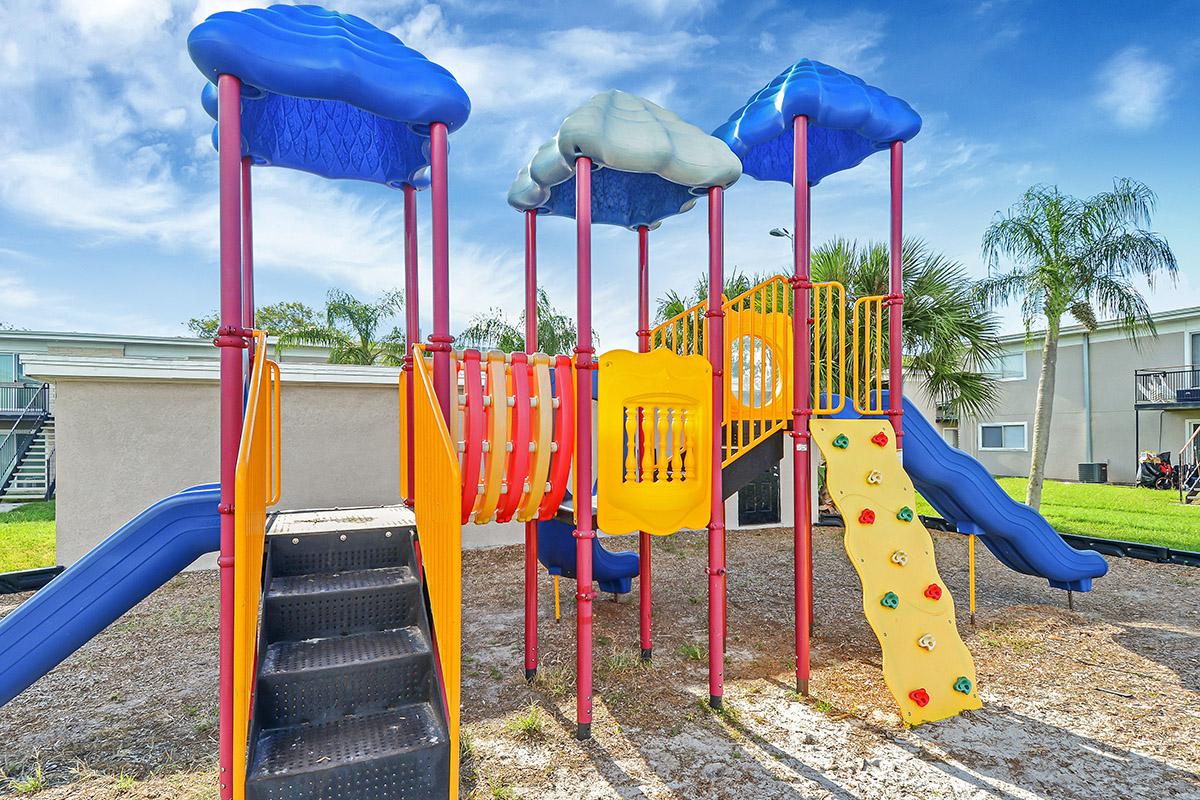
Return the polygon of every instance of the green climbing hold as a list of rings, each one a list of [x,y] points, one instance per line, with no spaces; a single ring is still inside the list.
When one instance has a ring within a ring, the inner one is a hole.
[[[955,682],[953,686],[955,691],[965,694],[970,694],[973,687],[971,680],[964,676],[960,676]]]
[[[848,437],[844,434],[839,434],[834,439],[832,443],[834,447],[841,449],[845,449],[849,447],[850,442]]]
[[[909,507],[906,506],[901,508],[897,514],[897,519],[906,522],[911,522],[914,518],[914,511]]]
[[[881,605],[888,608],[895,609],[898,607],[899,601],[899,596],[895,593],[890,591],[885,594],[881,600]]]

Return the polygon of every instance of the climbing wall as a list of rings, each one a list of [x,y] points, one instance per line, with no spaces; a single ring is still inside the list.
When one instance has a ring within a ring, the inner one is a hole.
[[[915,492],[897,454],[891,422],[883,419],[838,420],[813,420],[810,429],[825,458],[827,487],[845,522],[845,548],[862,582],[864,612],[882,647],[884,677],[899,706],[902,718],[907,725],[936,721],[982,705],[976,689],[973,659],[957,632],[953,601],[936,568],[932,539],[915,514]]]

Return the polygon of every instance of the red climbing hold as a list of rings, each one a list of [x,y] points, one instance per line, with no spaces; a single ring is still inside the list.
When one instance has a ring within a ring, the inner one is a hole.
[[[940,599],[942,595],[942,589],[938,584],[934,583],[929,585],[924,591],[925,597],[935,601]]]
[[[929,694],[923,689],[917,689],[909,693],[909,698],[919,707],[924,707],[929,703],[930,699]]]
[[[870,441],[878,446],[883,447],[888,443],[888,437],[885,432],[881,431],[871,438]]]
[[[869,508],[863,510],[860,514],[858,521],[862,524],[873,524],[875,520],[875,512]]]

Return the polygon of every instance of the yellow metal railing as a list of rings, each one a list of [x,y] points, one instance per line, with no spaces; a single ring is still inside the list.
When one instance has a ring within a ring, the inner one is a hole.
[[[266,333],[254,330],[255,352],[236,467],[234,510],[235,524],[234,559],[234,766],[233,785],[235,798],[245,797],[246,757],[254,675],[267,515],[266,509],[279,501],[281,488],[280,373],[278,364],[266,358],[267,350]]]
[[[425,578],[433,619],[438,663],[444,689],[450,750],[450,798],[458,798],[460,701],[461,691],[461,628],[462,584],[460,507],[462,490],[458,457],[439,404],[423,346],[415,346],[413,362],[414,388],[414,475],[415,507]]]
[[[679,355],[703,355],[707,321],[705,315],[707,304],[705,300],[678,314],[653,328],[650,333],[650,350],[666,349]]]
[[[884,354],[887,333],[884,317],[885,298],[881,296],[868,296],[859,299],[854,303],[852,325],[852,392],[854,408],[859,413],[865,415],[880,415],[888,413],[882,399],[885,364]]]
[[[726,377],[723,466],[729,465],[744,453],[786,427],[790,419],[792,403],[792,290],[786,277],[775,276],[722,303],[726,344],[723,370]]]
[[[845,291],[843,285],[837,282],[813,283],[812,298],[812,402],[811,406],[813,415],[831,415],[843,410],[845,403]]]

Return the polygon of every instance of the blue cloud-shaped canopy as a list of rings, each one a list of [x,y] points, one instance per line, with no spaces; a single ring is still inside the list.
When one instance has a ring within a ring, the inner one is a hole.
[[[257,164],[290,167],[326,177],[358,179],[393,186],[421,183],[429,163],[428,132],[430,124],[441,121],[451,132],[465,124],[470,112],[470,98],[450,73],[391,35],[352,15],[335,13],[316,6],[274,5],[266,9],[215,13],[193,29],[188,38],[188,53],[209,82],[202,92],[203,107],[215,120],[217,113],[215,82],[221,74],[232,74],[242,81],[242,152]]]
[[[575,218],[576,157],[585,156],[592,160],[591,210],[593,222],[635,229],[643,225],[654,229],[667,217],[688,211],[709,187],[728,187],[742,174],[739,161],[724,143],[651,101],[625,92],[612,90],[598,94],[566,117],[554,137],[543,144],[517,176],[508,193],[508,203],[519,210],[534,210],[538,213]]]
[[[908,103],[845,72],[816,61],[802,58],[757,92],[712,134],[726,142],[742,163],[744,173],[758,179],[791,183],[793,175],[793,119],[798,116],[808,117],[808,180],[812,186],[828,175],[854,167],[872,153],[887,148],[892,141],[909,141],[921,129],[921,118]]]

